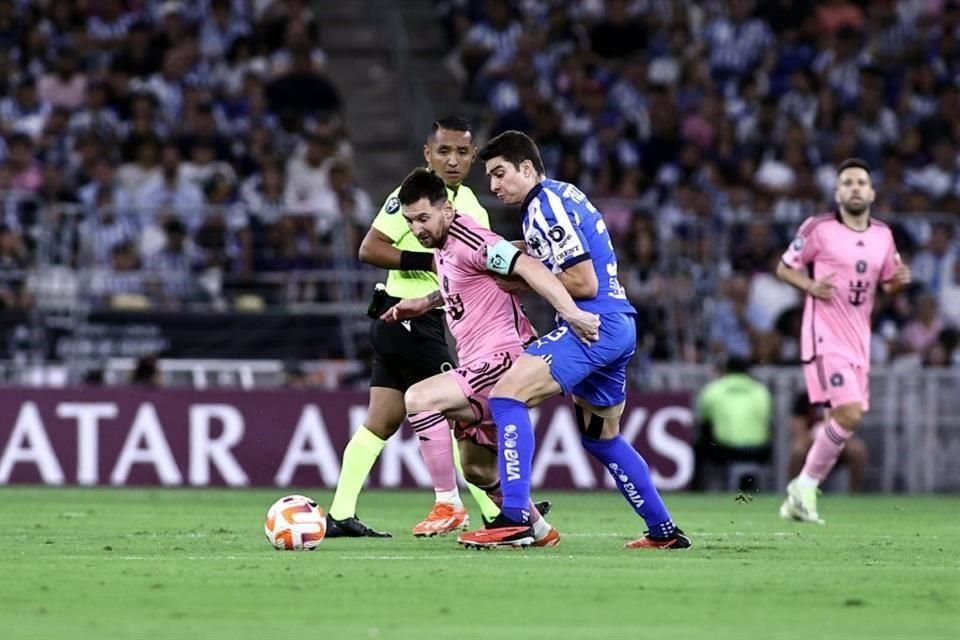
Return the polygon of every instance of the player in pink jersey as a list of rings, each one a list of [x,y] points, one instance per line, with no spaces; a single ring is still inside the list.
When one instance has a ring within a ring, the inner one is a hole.
[[[895,293],[911,281],[910,268],[901,262],[889,226],[870,217],[870,208],[875,197],[868,165],[862,160],[852,158],[842,162],[838,169],[835,196],[838,212],[811,217],[803,223],[777,269],[778,278],[807,293],[802,326],[801,347],[807,389],[811,403],[824,403],[830,408],[827,420],[807,454],[802,472],[787,486],[787,497],[780,509],[781,517],[822,523],[817,510],[818,485],[831,470],[869,405],[869,382],[871,315],[878,285],[888,293]]]
[[[456,343],[460,367],[414,384],[404,395],[409,421],[419,435],[447,429],[447,418],[454,420],[466,480],[485,490],[496,503],[502,498],[499,488],[496,429],[488,402],[489,392],[536,335],[516,296],[497,287],[495,277],[517,275],[548,301],[584,341],[596,340],[600,323],[596,315],[580,310],[558,279],[539,261],[526,255],[508,241],[454,211],[440,178],[426,169],[417,169],[405,179],[398,194],[404,216],[423,247],[434,248],[435,264],[441,289],[423,298],[403,300],[383,314],[384,321],[400,321],[426,313],[442,303],[448,324]],[[534,515],[534,539],[525,543],[551,547],[559,542],[559,535],[545,520]],[[444,521],[434,521],[430,534],[451,532],[458,519],[454,512]],[[429,451],[423,450],[429,466]],[[449,482],[456,482],[451,470]]]

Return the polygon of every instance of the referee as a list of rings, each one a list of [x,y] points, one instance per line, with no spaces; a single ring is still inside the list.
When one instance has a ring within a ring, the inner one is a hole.
[[[385,288],[376,291],[368,314],[373,318],[372,337],[374,357],[366,423],[359,428],[345,448],[338,485],[327,519],[327,536],[370,537],[391,537],[389,533],[372,530],[356,517],[356,504],[363,485],[386,442],[400,427],[407,415],[403,394],[411,385],[451,367],[454,361],[447,346],[442,309],[436,309],[421,317],[399,323],[386,323],[378,319],[380,314],[401,299],[424,296],[438,290],[438,280],[433,268],[433,252],[423,248],[400,213],[399,186],[387,198],[360,245],[359,258],[363,262],[389,270]],[[489,215],[468,187],[463,185],[477,152],[469,121],[451,116],[434,123],[423,149],[427,166],[442,177],[447,186],[449,199],[459,213],[468,215],[489,229]],[[485,517],[492,519],[499,511],[482,490],[469,486]],[[451,465],[455,449],[450,439]]]

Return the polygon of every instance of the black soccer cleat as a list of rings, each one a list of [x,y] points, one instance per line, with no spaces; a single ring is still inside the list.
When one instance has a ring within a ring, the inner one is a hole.
[[[358,537],[389,538],[393,537],[391,533],[378,531],[371,528],[366,525],[355,516],[338,520],[327,514],[326,517],[326,533],[325,537]]]
[[[541,516],[545,517],[552,509],[552,502],[548,500],[544,500],[533,504]],[[490,526],[494,521],[486,518],[485,516],[481,515],[482,523],[483,521],[484,526]]]
[[[547,500],[542,500],[544,501],[536,502],[534,505],[541,516],[546,516],[551,511],[552,507],[551,501]]]
[[[652,538],[647,531],[644,536],[636,540],[629,542],[624,545],[627,548],[660,549],[666,549],[673,550],[686,549],[692,547],[692,541],[681,529],[676,528],[672,536],[665,538]]]

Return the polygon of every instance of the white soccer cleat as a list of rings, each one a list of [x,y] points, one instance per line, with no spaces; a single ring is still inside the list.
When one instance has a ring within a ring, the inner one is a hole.
[[[785,519],[790,519],[803,522],[826,523],[819,516],[817,510],[817,497],[820,489],[813,487],[801,487],[795,478],[787,485],[787,497],[780,507],[780,516]]]

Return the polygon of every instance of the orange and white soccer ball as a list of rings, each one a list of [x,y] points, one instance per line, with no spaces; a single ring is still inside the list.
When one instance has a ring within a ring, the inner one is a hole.
[[[277,550],[313,550],[324,540],[326,532],[326,520],[324,511],[315,501],[308,497],[300,495],[290,495],[277,500],[268,510],[264,525],[264,531],[267,539]]]

